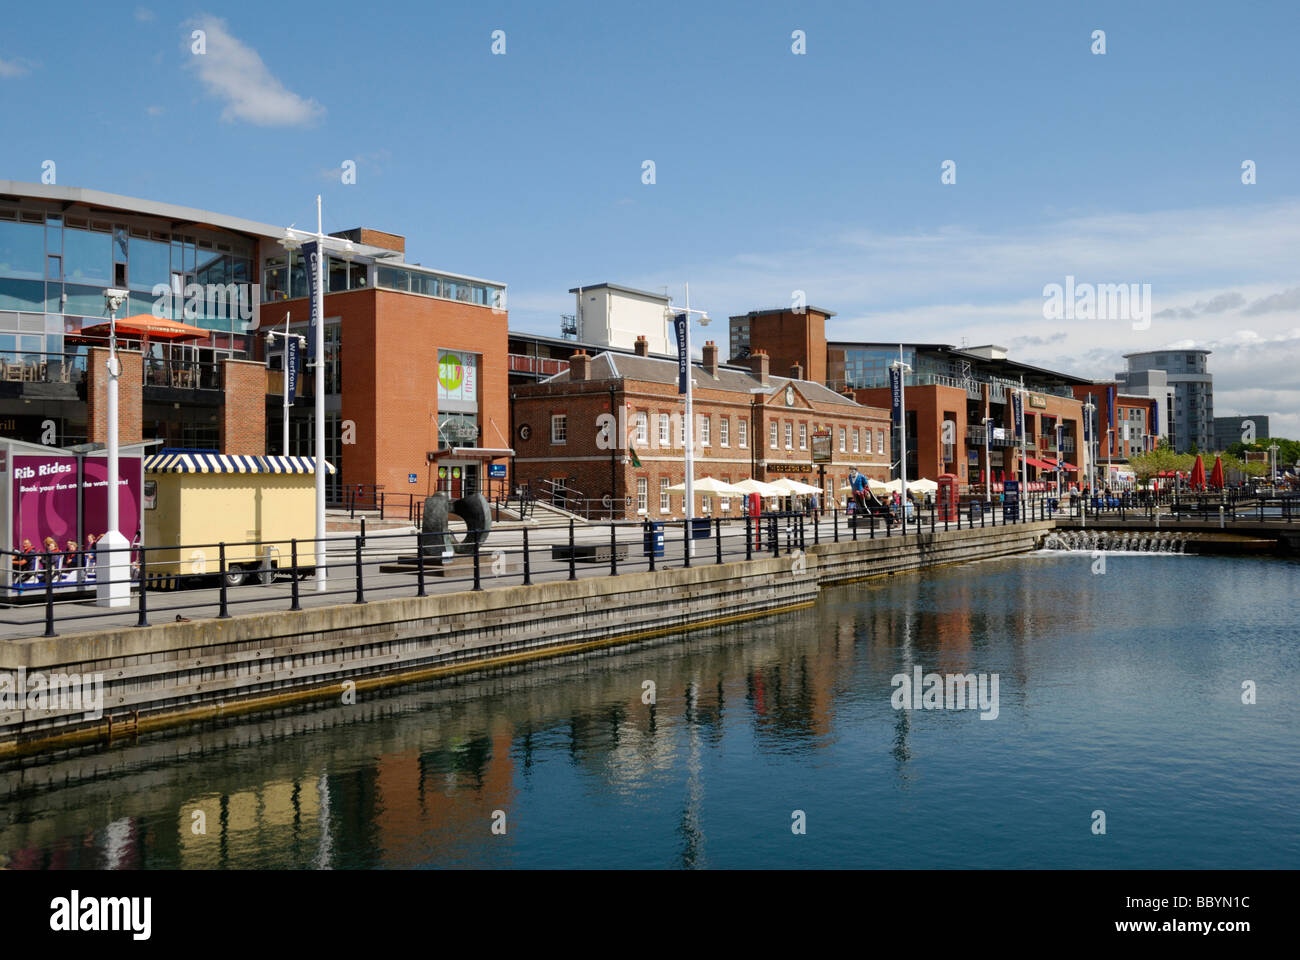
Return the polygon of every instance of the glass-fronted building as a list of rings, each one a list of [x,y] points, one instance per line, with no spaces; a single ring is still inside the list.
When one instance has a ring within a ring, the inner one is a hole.
[[[1126,354],[1127,372],[1116,376],[1124,379],[1148,371],[1164,371],[1173,396],[1173,408],[1168,417],[1169,432],[1172,444],[1177,452],[1210,451],[1215,447],[1213,401],[1213,375],[1208,372],[1209,349],[1180,348]]]

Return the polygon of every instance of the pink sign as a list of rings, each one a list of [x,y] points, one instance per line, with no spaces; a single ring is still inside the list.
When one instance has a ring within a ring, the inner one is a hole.
[[[105,458],[84,458],[84,485],[79,484],[77,457],[66,456],[19,456],[13,456],[13,549],[21,550],[25,539],[34,551],[41,552],[46,538],[51,537],[61,552],[70,540],[82,545],[85,534],[103,535],[107,527],[106,464]],[[138,457],[122,457],[119,462],[119,529],[129,543],[137,543],[140,530],[140,461]],[[77,519],[79,498],[82,505],[84,529],[78,534]]]

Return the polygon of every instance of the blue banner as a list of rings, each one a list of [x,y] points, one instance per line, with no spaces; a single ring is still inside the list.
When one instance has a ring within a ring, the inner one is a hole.
[[[1160,434],[1159,407],[1158,399],[1153,402],[1151,417],[1152,421],[1147,432],[1157,439]]]
[[[1092,431],[1091,424],[1092,411],[1085,410],[1083,411],[1083,439],[1086,446],[1090,447]],[[1087,395],[1087,403],[1093,403],[1092,395]]]
[[[284,374],[286,378],[288,402],[291,406],[296,401],[296,391],[300,365],[300,351],[299,340],[296,335],[290,335],[287,340],[284,364]]]
[[[1062,422],[1058,420],[1056,427],[1056,450],[1058,463],[1064,459],[1063,450],[1064,431]]]
[[[903,396],[902,369],[897,367],[890,367],[889,376],[891,395],[891,405],[893,422],[901,427],[903,426]]]
[[[673,322],[674,330],[677,346],[679,370],[678,375],[678,386],[679,394],[687,393],[690,370],[690,359],[687,354],[687,332],[688,314],[683,313],[674,315]]]
[[[1107,402],[1109,414],[1109,427],[1113,433],[1116,425],[1116,390],[1114,386],[1107,387]]]
[[[309,359],[315,361],[317,326],[322,322],[321,315],[323,307],[318,294],[318,283],[321,267],[318,241],[313,240],[303,244],[301,249],[307,280],[309,303],[309,324],[307,354]]]
[[[1023,437],[1024,420],[1023,401],[1023,396],[1018,390],[1012,394],[1013,408],[1013,414],[1015,437],[1017,441],[1021,441]]]
[[[986,436],[986,446],[992,447],[994,437],[994,422],[992,418],[988,418],[985,424]]]

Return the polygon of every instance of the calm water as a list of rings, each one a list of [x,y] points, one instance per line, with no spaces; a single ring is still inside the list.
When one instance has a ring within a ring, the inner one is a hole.
[[[199,726],[61,760],[0,770],[0,862],[10,867],[767,867],[1300,867],[1300,785],[1299,564],[1280,561],[1116,554],[1098,576],[1088,554],[1038,554],[831,590],[812,609],[624,651],[574,658],[365,698],[358,705],[305,708],[240,723]],[[893,709],[891,677],[918,664],[928,672],[998,674],[999,716],[982,721],[977,711]],[[1257,684],[1257,705],[1241,704],[1243,680]],[[1093,810],[1106,812],[1106,835],[1091,833]],[[796,809],[806,815],[806,835],[790,830]],[[641,702],[646,680],[656,683],[656,704]],[[490,832],[497,810],[505,812],[505,835]]]

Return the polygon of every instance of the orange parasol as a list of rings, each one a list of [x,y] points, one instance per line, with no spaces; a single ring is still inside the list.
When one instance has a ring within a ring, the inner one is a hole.
[[[116,330],[119,337],[149,341],[177,341],[206,339],[211,335],[212,331],[181,322],[146,314],[141,314],[116,320]],[[79,336],[94,338],[108,338],[110,331],[110,324],[108,320],[83,328],[80,332]]]

